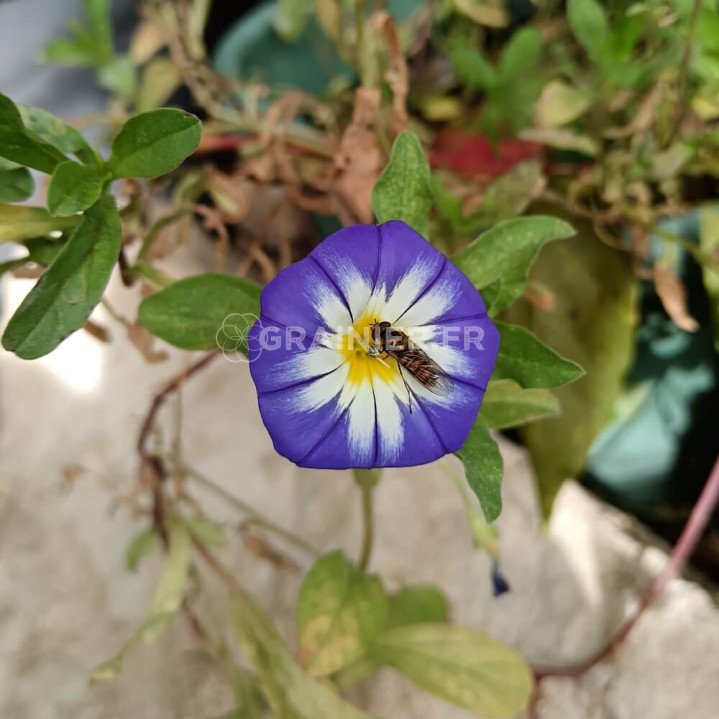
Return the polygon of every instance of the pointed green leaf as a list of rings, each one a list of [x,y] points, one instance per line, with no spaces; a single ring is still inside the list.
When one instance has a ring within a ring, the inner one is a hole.
[[[179,519],[171,523],[169,535],[169,547],[164,566],[146,616],[138,631],[138,637],[146,641],[151,641],[165,628],[178,611],[184,598],[189,574],[190,564],[191,537],[189,529],[185,522]]]
[[[502,643],[476,630],[445,624],[423,624],[396,628],[382,634],[372,646],[371,656],[380,662],[392,666],[421,688],[482,717],[507,718],[514,717],[527,707],[533,688],[533,676],[530,668],[521,656]]]
[[[157,545],[157,532],[153,529],[148,529],[139,533],[132,539],[127,548],[125,554],[125,562],[128,569],[133,572],[136,572],[142,560],[151,553],[153,552]]]
[[[413,133],[405,131],[397,136],[392,149],[390,160],[375,185],[372,195],[372,208],[380,224],[392,220],[403,220],[425,238],[428,234],[429,214],[432,203],[432,193],[429,166],[418,137]]]
[[[548,389],[524,389],[518,384],[512,380],[491,380],[482,402],[481,415],[487,426],[492,429],[504,429],[521,425],[531,421],[558,414],[560,410],[558,400]]]
[[[90,677],[91,682],[105,681],[114,678],[120,673],[125,655],[140,639],[149,642],[155,639],[164,629],[176,614],[184,599],[190,568],[191,537],[185,522],[178,519],[170,523],[168,542],[168,550],[160,577],[144,620],[124,643],[116,656],[102,663],[92,670]],[[136,555],[147,550],[147,541],[142,534],[135,538],[128,549],[126,559],[130,569],[142,558]]]
[[[210,273],[191,277],[176,282],[144,300],[139,308],[138,321],[155,335],[175,346],[190,350],[204,350],[218,348],[227,353],[247,352],[246,339],[247,333],[259,314],[259,297],[261,288],[249,280],[228,275]]]
[[[95,305],[100,301],[119,253],[121,240],[119,215],[113,197],[103,197],[85,213],[80,223],[56,258],[24,300],[9,322],[2,339],[3,347],[25,359],[34,359],[49,353],[70,334],[83,326]]]
[[[494,521],[499,515],[502,507],[501,492],[501,484],[503,476],[503,461],[497,444],[489,432],[487,425],[482,418],[478,417],[463,447],[456,453],[464,465],[466,477],[470,487],[477,497],[482,507],[483,512],[488,522]]]
[[[240,646],[251,661],[261,683],[261,688],[275,716],[285,719],[372,719],[369,715],[346,702],[326,684],[305,674],[294,660],[289,650],[281,639],[268,616],[247,594],[236,588],[233,592],[229,612],[230,623]]]
[[[527,216],[501,222],[491,229],[481,235],[472,243],[451,258],[479,290],[497,281],[501,282],[500,293],[494,304],[495,311],[505,308],[520,296],[526,284],[530,267],[542,246],[548,242],[569,237],[575,233],[572,227],[562,220],[544,216]]]
[[[60,218],[51,216],[44,208],[21,205],[8,205],[0,204],[0,242],[17,242],[47,235],[51,232],[68,229],[79,224],[79,218],[74,217]]]
[[[526,77],[528,68],[535,68],[539,60],[543,43],[542,37],[537,29],[533,27],[525,27],[515,31],[507,42],[501,55],[497,69],[502,82],[523,81]]]
[[[449,609],[446,597],[438,588],[430,585],[419,585],[415,586],[408,586],[389,596],[388,601],[388,612],[386,629],[414,624],[437,623],[445,623],[449,621]]]
[[[0,169],[0,202],[20,202],[27,199],[33,194],[35,185],[33,178],[29,171],[23,167],[5,170]]]
[[[605,10],[597,0],[568,0],[567,7],[567,18],[570,26],[576,38],[592,59],[596,61],[600,60],[609,36],[609,25]]]
[[[51,174],[57,165],[66,159],[62,153],[52,146],[30,132],[24,126],[19,110],[10,98],[0,93],[0,157],[37,170]]]
[[[108,167],[115,177],[154,177],[162,175],[174,169],[194,151],[199,143],[201,132],[201,123],[195,115],[171,108],[163,108],[136,115],[127,121],[113,141],[111,156],[108,161]]]
[[[396,627],[415,624],[438,623],[446,623],[449,619],[449,608],[446,598],[438,588],[430,585],[407,586],[388,597],[388,612],[386,625],[383,631]],[[381,668],[381,664],[368,654],[364,654],[357,660],[343,669],[333,678],[338,687],[343,688],[351,685]]]
[[[225,546],[226,540],[225,534],[222,526],[206,517],[198,514],[197,516],[187,517],[185,521],[192,536],[199,542],[211,548],[221,548]]]
[[[47,202],[50,213],[56,216],[69,216],[85,210],[98,200],[102,192],[104,180],[102,173],[93,167],[70,161],[58,165],[53,174],[48,189]]]
[[[370,641],[377,635],[384,625],[387,617],[387,601],[379,579],[363,573],[340,552],[336,551],[319,559],[307,575],[300,591],[297,608],[297,620],[301,658],[310,673],[319,676],[328,675],[343,668],[362,655]]]
[[[500,332],[501,342],[493,378],[514,380],[521,386],[527,388],[549,388],[569,383],[581,377],[584,373],[583,369],[573,361],[561,356],[542,342],[532,332],[521,326],[498,321],[494,322]]]
[[[587,92],[559,79],[552,79],[544,87],[536,105],[537,122],[542,127],[559,127],[571,123],[583,114],[591,104],[592,100],[591,95]]]
[[[492,182],[486,189],[480,209],[477,215],[481,226],[493,225],[501,221],[515,217],[523,213],[529,205],[537,192],[537,188],[542,186],[543,180],[542,168],[539,162],[533,160],[516,164],[513,168]]]
[[[491,63],[484,57],[479,49],[469,44],[468,40],[463,37],[458,37],[449,43],[448,54],[458,77],[467,87],[482,90],[488,90],[496,86],[498,81],[497,71]]]
[[[54,147],[64,155],[69,154],[74,154],[85,163],[94,164],[99,161],[99,157],[80,132],[49,112],[41,108],[25,105],[17,105],[26,129],[45,142]]]

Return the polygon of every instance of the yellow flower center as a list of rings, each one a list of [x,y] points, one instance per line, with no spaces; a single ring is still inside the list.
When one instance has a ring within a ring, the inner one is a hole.
[[[388,356],[381,355],[373,356],[369,351],[375,347],[372,338],[372,325],[381,320],[366,312],[354,323],[352,330],[340,336],[339,352],[349,364],[348,383],[353,387],[357,387],[365,382],[381,381],[391,385],[400,377],[399,368],[395,360]]]

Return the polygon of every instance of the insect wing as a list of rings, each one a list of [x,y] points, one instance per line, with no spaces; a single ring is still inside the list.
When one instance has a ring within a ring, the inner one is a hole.
[[[418,383],[436,395],[444,397],[451,392],[453,384],[451,379],[436,361],[430,357],[421,349],[414,345],[410,348],[398,354],[396,358],[399,362]]]

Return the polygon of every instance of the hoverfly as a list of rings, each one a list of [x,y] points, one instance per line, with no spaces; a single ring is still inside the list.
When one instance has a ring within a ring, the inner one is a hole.
[[[402,331],[392,326],[390,322],[382,321],[371,325],[371,337],[373,344],[368,351],[370,355],[378,358],[389,357],[396,361],[409,398],[409,411],[412,411],[411,399],[412,394],[406,379],[403,374],[403,370],[407,371],[418,383],[438,396],[447,396],[452,389],[452,381],[445,371],[419,347]]]

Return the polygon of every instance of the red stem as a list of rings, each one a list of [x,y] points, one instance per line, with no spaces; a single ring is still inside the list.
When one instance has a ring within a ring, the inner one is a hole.
[[[696,548],[719,501],[719,456],[717,458],[708,479],[687,521],[666,565],[651,584],[643,596],[637,609],[624,623],[604,648],[588,659],[574,666],[563,668],[535,668],[535,676],[538,681],[546,677],[578,677],[609,656],[627,637],[643,614],[661,594],[671,580],[680,574]]]

